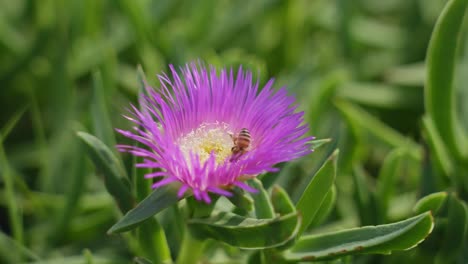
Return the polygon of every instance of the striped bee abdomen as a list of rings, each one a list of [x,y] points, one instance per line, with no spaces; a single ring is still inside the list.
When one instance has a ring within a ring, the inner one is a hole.
[[[250,145],[251,140],[251,136],[249,130],[246,128],[242,128],[240,132],[235,136],[233,138],[234,147],[232,149],[233,154],[235,154],[239,153],[243,154]]]

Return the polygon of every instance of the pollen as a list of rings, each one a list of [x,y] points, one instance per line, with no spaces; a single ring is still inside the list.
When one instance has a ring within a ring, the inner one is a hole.
[[[217,164],[222,164],[232,153],[233,141],[231,137],[232,133],[228,124],[216,122],[217,123],[203,123],[197,128],[191,131],[180,138],[179,137],[178,143],[186,159],[190,160],[190,153],[197,154],[202,165],[209,157],[211,153],[214,153]]]

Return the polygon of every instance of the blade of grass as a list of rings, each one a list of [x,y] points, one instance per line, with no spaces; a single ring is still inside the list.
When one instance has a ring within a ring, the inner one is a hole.
[[[349,123],[356,124],[364,128],[375,137],[393,147],[405,147],[409,149],[411,156],[417,160],[421,160],[421,148],[419,145],[409,138],[405,137],[384,123],[380,121],[364,110],[357,106],[345,101],[341,100],[336,100],[335,104],[338,109],[342,114],[348,121]]]
[[[20,255],[26,257],[31,260],[36,261],[40,261],[41,259],[37,254],[28,248],[24,246],[17,241],[13,239],[12,238],[1,231],[0,232],[0,241],[2,241],[6,242],[8,246],[9,247],[6,247],[2,246],[2,249],[9,250],[12,254],[14,250],[14,255],[16,252],[16,257]],[[0,245],[4,243],[0,242]]]
[[[8,213],[9,223],[13,233],[13,238],[20,244],[24,244],[24,238],[23,223],[21,211],[17,202],[15,194],[14,185],[13,174],[6,156],[5,151],[3,145],[3,140],[0,134],[0,164],[1,172],[5,188],[6,195],[6,199],[8,204]]]
[[[107,108],[107,104],[105,98],[105,91],[102,78],[100,70],[93,73],[93,97],[91,103],[91,110],[90,112],[92,117],[94,128],[94,133],[96,137],[102,140],[105,145],[110,146],[115,146],[116,144],[111,122],[109,116]],[[115,152],[115,148],[110,148]]]
[[[12,130],[16,125],[23,115],[28,108],[30,106],[23,106],[21,109],[16,112],[0,130],[0,137],[4,142]]]

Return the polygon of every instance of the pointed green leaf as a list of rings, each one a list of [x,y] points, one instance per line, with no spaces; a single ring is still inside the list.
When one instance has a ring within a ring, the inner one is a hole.
[[[406,250],[411,248],[423,241],[428,234],[432,231],[433,225],[433,219],[430,213],[425,213],[402,221],[390,224],[375,226],[369,226],[316,235],[306,236],[300,238],[293,247],[284,252],[284,256],[287,260],[294,261],[315,261],[339,258],[346,255],[359,254],[368,254],[372,253],[381,254],[388,254],[395,250]]]
[[[296,212],[296,209],[290,197],[287,193],[281,186],[277,185],[275,185],[272,190],[271,195],[271,200],[275,211],[279,216],[285,215]],[[294,244],[295,240],[296,239],[292,239],[286,243],[276,249],[281,250],[287,248]],[[267,251],[264,255],[268,255]],[[275,263],[277,262],[276,260]]]
[[[307,186],[299,200],[296,205],[297,210],[301,213],[303,219],[303,223],[300,230],[299,235],[303,232],[313,220],[323,201],[334,182],[336,173],[336,165],[339,151],[335,150],[330,157],[326,160],[324,164],[314,176]]]
[[[260,180],[259,180],[255,178],[249,181],[249,185],[258,190],[258,192],[252,194],[252,197],[254,201],[255,212],[258,219],[273,218],[275,214],[274,213],[273,205],[272,205],[268,194],[264,188],[263,185]]]
[[[311,141],[312,149],[316,150],[317,149],[328,143],[329,143],[333,140],[329,138],[325,138],[327,139],[319,139]]]
[[[287,193],[281,186],[277,185],[275,185],[272,190],[271,197],[272,204],[274,208],[274,211],[280,215],[285,215],[296,211],[296,209],[291,199]]]
[[[87,152],[99,173],[103,175],[106,188],[109,193],[113,196],[122,212],[126,212],[132,208],[134,204],[134,198],[130,191],[130,184],[125,171],[117,157],[113,153],[106,145],[97,138],[85,132],[77,132],[78,137],[84,142]]]
[[[180,183],[175,182],[158,188],[153,191],[148,197],[141,202],[134,208],[126,213],[118,222],[109,229],[108,234],[118,233],[130,230],[134,228],[147,219],[158,213],[164,209],[176,203],[180,200],[177,195],[177,193],[180,187]]]
[[[254,202],[252,198],[246,194],[246,193],[243,189],[239,188],[235,188],[230,191],[234,194],[233,195],[229,197],[227,197],[230,202],[238,208],[244,210],[245,212],[249,212],[252,211]]]
[[[377,183],[376,192],[376,197],[379,203],[379,210],[382,212],[381,219],[385,220],[387,217],[387,213],[389,205],[396,188],[398,177],[400,173],[400,169],[401,163],[406,156],[406,151],[401,148],[397,148],[389,153],[386,157],[380,170]]]
[[[5,125],[3,125],[0,129],[0,141],[5,141],[5,140],[21,118],[25,112],[27,110],[28,106],[24,106],[19,110],[7,121]]]
[[[194,236],[200,239],[207,239],[209,238],[224,242],[232,246],[247,249],[261,249],[277,247],[283,245],[296,236],[300,226],[300,218],[297,213],[293,213],[279,217],[264,219],[247,218],[228,212],[221,212],[209,218],[190,219],[188,225]]]
[[[468,154],[466,131],[464,132],[458,121],[455,102],[456,102],[454,80],[455,65],[457,61],[457,48],[461,34],[464,19],[468,5],[468,1],[464,0],[452,0],[447,3],[434,28],[429,45],[427,53],[427,76],[425,90],[425,100],[426,110],[433,121],[441,137],[445,142],[450,150],[459,158],[467,158]]]
[[[322,203],[314,218],[310,224],[309,223],[309,228],[318,226],[324,222],[329,215],[334,206],[334,205],[336,201],[336,188],[334,184],[330,190],[329,190]]]
[[[452,175],[454,168],[453,162],[452,158],[447,149],[440,135],[435,126],[433,120],[427,115],[423,117],[423,126],[426,138],[430,148],[432,156],[438,167],[442,170],[444,174],[448,176]]]
[[[369,177],[366,172],[362,166],[356,165],[353,171],[352,175],[354,187],[354,191],[353,196],[359,215],[361,225],[371,225],[380,223],[381,219],[377,218],[380,216],[376,213],[380,209],[377,205],[377,201],[375,192],[372,192],[370,188],[370,182],[368,181]]]
[[[414,212],[418,214],[428,211],[431,211],[433,215],[435,215],[441,207],[445,201],[447,196],[447,192],[436,192],[438,193],[433,193],[426,196],[420,199],[416,204],[413,209]]]
[[[464,243],[467,239],[468,227],[468,210],[467,206],[465,202],[459,199],[453,194],[451,194],[448,199],[448,221],[445,232],[443,240],[441,242],[441,247],[439,252],[436,258],[436,263],[451,263],[456,261],[459,256],[462,252]]]

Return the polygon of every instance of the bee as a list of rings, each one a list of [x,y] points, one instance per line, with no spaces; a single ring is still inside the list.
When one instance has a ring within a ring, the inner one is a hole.
[[[247,148],[249,148],[251,140],[251,136],[249,130],[246,128],[242,128],[238,134],[236,135],[231,135],[234,145],[231,150],[234,155],[240,153],[241,155],[245,153]]]

